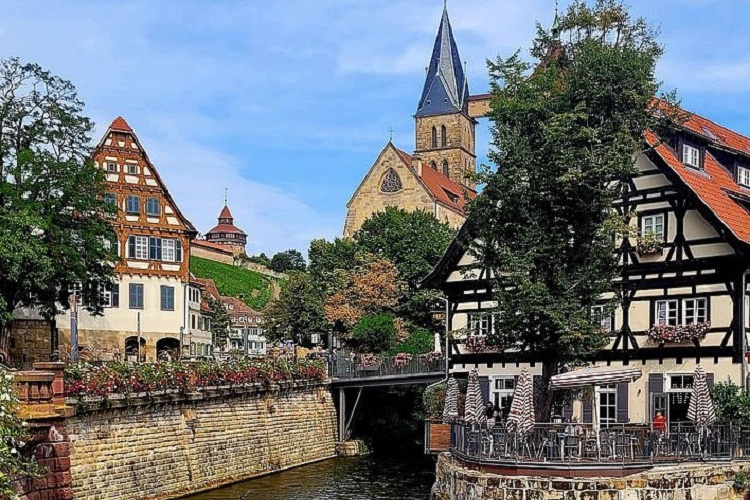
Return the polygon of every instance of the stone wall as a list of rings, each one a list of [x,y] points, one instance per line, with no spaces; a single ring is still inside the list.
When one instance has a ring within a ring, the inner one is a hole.
[[[70,462],[73,496],[76,500],[141,499],[166,499],[213,488],[260,475],[335,456],[335,410],[330,393],[324,385],[295,384],[266,390],[259,388],[207,392],[187,397],[165,396],[116,404],[108,409],[79,410],[77,415],[68,419],[66,425],[70,443]]]
[[[49,361],[52,352],[51,339],[51,329],[50,325],[47,321],[39,319],[15,319],[12,324],[11,329],[11,339],[10,354],[14,364],[19,366],[26,367],[31,366],[34,362]]]
[[[432,500],[741,500],[743,495],[732,487],[735,474],[740,469],[750,469],[750,462],[740,463],[727,463],[685,464],[657,467],[649,471],[618,478],[590,478],[570,479],[550,477],[504,476],[467,468],[459,461],[446,452],[438,457],[435,483],[432,492]]]

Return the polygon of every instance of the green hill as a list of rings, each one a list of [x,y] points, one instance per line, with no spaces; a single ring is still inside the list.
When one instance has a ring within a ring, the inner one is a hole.
[[[263,309],[273,297],[273,282],[271,278],[251,270],[198,257],[190,256],[190,267],[192,272],[196,277],[205,279],[209,278],[213,279],[219,291],[222,295],[234,297],[241,299],[251,308],[259,311]]]

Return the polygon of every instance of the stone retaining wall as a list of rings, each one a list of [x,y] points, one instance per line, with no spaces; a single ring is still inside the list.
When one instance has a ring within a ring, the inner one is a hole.
[[[87,409],[68,419],[66,425],[70,446],[70,467],[73,495],[76,500],[153,499],[168,499],[213,488],[279,470],[335,456],[335,410],[331,395],[324,385],[295,384],[284,388],[208,391],[188,397],[167,396],[123,402],[108,409]]]
[[[435,483],[432,490],[432,500],[741,500],[743,495],[732,487],[736,472],[742,468],[750,470],[750,463],[702,464],[681,464],[677,466],[664,466],[622,478],[589,478],[573,479],[521,476],[503,476],[465,467],[461,461],[451,457],[450,453],[442,453],[438,459]]]

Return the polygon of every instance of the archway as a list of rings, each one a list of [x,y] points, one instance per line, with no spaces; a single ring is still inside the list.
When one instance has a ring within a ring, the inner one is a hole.
[[[157,360],[164,361],[170,361],[179,359],[180,355],[180,344],[178,339],[166,337],[158,340],[156,344],[157,356]]]
[[[139,352],[138,343],[138,336],[131,336],[126,338],[124,343],[125,349],[125,357],[126,361],[131,361],[135,362],[139,361],[138,356]],[[144,362],[146,358],[146,341],[142,336],[140,339],[140,362]]]

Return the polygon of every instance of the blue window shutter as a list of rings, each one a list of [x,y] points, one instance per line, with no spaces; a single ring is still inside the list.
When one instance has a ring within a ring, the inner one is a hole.
[[[182,251],[181,240],[179,239],[175,239],[175,261],[178,262],[182,262]]]
[[[129,288],[129,307],[132,308],[136,308],[136,289],[135,284],[130,283]]]
[[[162,285],[160,288],[160,306],[161,310],[165,310],[166,308],[166,286]]]
[[[129,236],[128,241],[128,255],[126,255],[130,258],[134,258],[136,253],[136,249],[135,238],[134,236]]]
[[[628,407],[629,383],[626,382],[617,384],[617,423],[628,423],[629,419]]]
[[[114,283],[116,284],[111,285],[111,307],[119,307],[119,283]]]
[[[149,240],[149,259],[154,260],[161,260],[162,256],[161,240],[160,238],[150,237]]]
[[[649,373],[648,385],[649,393],[660,393],[664,392],[664,379],[663,374],[659,373]]]
[[[593,408],[591,398],[585,394],[586,391],[584,391],[584,396],[582,403],[583,405],[583,423],[593,423]]]

